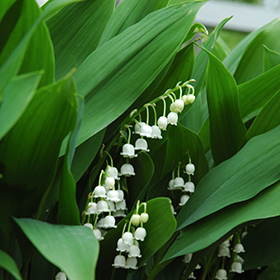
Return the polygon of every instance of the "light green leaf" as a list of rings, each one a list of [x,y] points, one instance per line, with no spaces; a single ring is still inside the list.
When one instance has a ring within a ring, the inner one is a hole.
[[[3,98],[4,90],[10,81],[12,77],[16,75],[20,69],[24,59],[24,57],[31,39],[34,33],[40,24],[49,17],[56,13],[60,9],[66,5],[77,1],[79,0],[58,0],[53,2],[49,3],[41,15],[40,15],[32,26],[19,43],[15,47],[12,52],[2,65],[0,69],[0,102]]]
[[[254,31],[248,34],[234,49],[224,60],[224,64],[231,73],[234,74],[243,54],[248,47],[251,42],[263,31],[270,28],[279,22],[279,19],[274,19],[274,20]]]
[[[242,121],[238,104],[238,99],[236,82],[230,73],[219,59],[205,49],[204,50],[208,52],[209,61],[206,90],[207,88],[207,96],[210,125],[210,132],[211,150],[215,163],[218,164],[234,155],[238,151],[242,141],[246,132],[246,129]]]
[[[149,218],[148,222],[143,225],[148,233],[143,242],[139,242],[142,256],[138,263],[139,267],[144,265],[150,257],[158,251],[168,240],[172,235],[175,229],[176,225],[176,221],[172,213],[171,208],[171,201],[167,198],[155,198],[147,202],[147,213],[149,214]],[[99,276],[107,280],[110,276],[112,264],[116,255],[118,255],[116,248],[117,241],[121,236],[125,220],[129,220],[131,213],[118,224],[116,229],[112,229],[106,234],[105,239],[101,243],[99,262],[101,265],[97,267],[97,277]],[[141,205],[139,213],[143,213],[143,208]]]
[[[13,79],[9,84],[6,89],[4,93],[4,98],[0,108],[0,139],[2,139],[5,135],[15,124],[19,120],[22,115],[33,97],[35,93],[41,77],[43,73],[34,73],[24,74]]]
[[[0,251],[0,267],[4,268],[6,270],[17,280],[21,280],[23,279],[20,274],[19,270],[16,263],[15,262],[8,254],[1,250]]]
[[[128,108],[153,80],[168,62],[177,50],[183,40],[191,25],[199,8],[205,3],[203,2],[197,2],[186,4],[173,6],[156,11],[150,14],[138,23],[127,29],[95,50],[84,62],[76,72],[75,76],[78,92],[84,96],[86,101],[85,112],[80,134],[78,141],[78,145],[102,129],[118,117]]]
[[[49,29],[54,46],[55,56],[56,77],[57,79],[67,74],[72,68],[81,66],[80,65],[90,53],[94,51],[98,43],[102,33],[110,16],[114,9],[115,0],[87,0],[89,1],[84,1],[67,6],[54,16],[47,21],[47,25]]]
[[[248,45],[242,56],[234,74],[237,84],[240,84],[250,80],[258,76],[263,73],[263,59],[259,59],[263,56],[263,45],[265,45],[269,48],[273,49],[275,51],[280,51],[280,44],[279,40],[275,40],[275,36],[279,35],[280,29],[280,22],[279,20],[269,26],[257,35]]]
[[[119,4],[110,18],[102,35],[98,46],[102,45],[109,40],[122,32],[127,28],[138,22],[150,13],[161,8],[163,8],[168,4],[168,0],[157,1],[143,0],[125,0],[119,3]]]
[[[99,249],[99,244],[90,229],[83,226],[74,226],[56,225],[50,224],[36,220],[23,218],[25,219],[14,219],[24,233],[41,254],[48,260],[66,273],[68,279],[73,280],[79,279],[82,280],[91,280],[95,279],[95,270]]]
[[[280,64],[280,53],[270,49],[266,46],[264,44],[263,54],[264,58],[263,65],[263,70],[264,72],[267,71],[276,66],[279,64]]]
[[[233,157],[214,168],[207,174],[202,179],[197,186],[195,192],[187,204],[183,206],[177,217],[178,226],[178,230],[183,228],[206,216],[207,216],[231,204],[250,199],[261,191],[280,179],[280,175],[278,171],[279,166],[274,163],[278,162],[277,156],[280,151],[280,126],[279,126],[268,132],[253,138]],[[263,176],[263,165],[264,161],[266,165],[266,176]]]
[[[280,214],[279,206],[280,192],[280,184],[278,183],[266,189],[255,197],[247,201],[232,205],[221,210],[185,228],[176,239],[167,252],[162,261],[163,262],[169,259],[184,255],[185,254],[196,252],[209,246],[225,235],[228,232],[237,226],[251,220],[262,219],[276,216]],[[259,243],[260,240],[256,241]]]
[[[279,77],[280,73],[280,64],[261,75],[245,83],[238,85],[239,101],[241,114],[244,121],[248,120],[256,115],[256,111],[260,109],[267,103],[270,98],[274,96],[276,92],[280,89],[280,81]]]

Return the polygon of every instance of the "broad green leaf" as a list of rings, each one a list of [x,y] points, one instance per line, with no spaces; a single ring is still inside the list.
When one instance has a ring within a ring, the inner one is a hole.
[[[138,262],[139,267],[144,265],[150,257],[158,251],[168,240],[172,235],[176,227],[176,221],[172,213],[170,200],[167,198],[155,198],[147,202],[147,212],[149,215],[149,221],[143,225],[148,233],[143,242],[140,241],[141,257]],[[111,229],[106,235],[104,241],[101,241],[100,246],[101,246],[100,251],[99,262],[97,268],[97,277],[99,276],[105,279],[109,279],[112,265],[114,261],[114,257],[119,254],[116,250],[117,241],[121,236],[125,220],[128,220],[132,214],[131,212],[129,215],[118,224],[116,229]],[[143,213],[143,207],[140,207],[140,213]]]
[[[280,106],[280,91],[278,91],[267,103],[262,109],[253,122],[250,127],[245,136],[246,140],[247,141],[253,137],[260,134],[264,133],[272,129],[280,124],[280,114],[279,110]]]
[[[207,97],[210,125],[210,132],[211,150],[215,163],[218,164],[234,155],[238,151],[246,131],[246,129],[242,121],[239,109],[237,88],[235,80],[230,73],[225,67],[222,62],[209,52],[207,51],[209,58],[209,62],[206,89],[207,87]]]
[[[222,61],[225,59],[230,52],[230,50],[225,41],[220,37],[218,37],[212,53],[219,59]]]
[[[177,217],[178,226],[178,230],[183,228],[192,223],[231,204],[247,200],[258,194],[262,190],[266,188],[280,179],[277,162],[278,162],[277,156],[280,151],[280,126],[279,126],[268,132],[253,138],[233,157],[214,168],[207,174],[202,179],[197,186],[195,192],[187,204],[183,206]],[[266,176],[263,176],[263,165],[264,161],[266,166]]]
[[[246,249],[242,257],[245,260],[244,265],[244,269],[253,269],[261,266],[265,266],[273,263],[280,260],[279,254],[280,244],[279,240],[278,235],[280,228],[280,220],[279,216],[274,218],[268,219],[259,224],[256,228],[252,228],[245,237],[242,241]],[[273,207],[270,204],[268,208]],[[262,240],[262,242],[259,241]]]
[[[198,10],[205,2],[196,2],[187,4],[173,6],[156,11],[150,14],[138,23],[127,29],[95,50],[83,63],[76,72],[75,76],[78,92],[84,96],[86,101],[85,112],[78,141],[78,145],[102,129],[114,120],[128,108],[153,80],[169,61],[181,44],[193,21]]]
[[[59,224],[76,225],[80,225],[80,215],[78,207],[76,201],[76,183],[70,170],[74,155],[75,151],[76,143],[81,123],[83,114],[84,105],[84,101],[81,97],[78,100],[78,113],[77,117],[76,126],[71,135],[69,139],[66,155],[65,155],[61,173],[59,192],[59,199],[58,208],[57,221]]]
[[[247,201],[231,205],[189,226],[184,228],[176,240],[171,246],[161,262],[163,262],[171,258],[173,258],[197,251],[205,248],[221,238],[228,232],[237,226],[251,220],[262,219],[276,216],[280,214],[279,206],[280,192],[279,194],[280,184],[278,183],[266,189],[255,197]]]
[[[239,101],[240,110],[243,120],[245,121],[251,118],[257,114],[254,112],[260,109],[267,103],[270,98],[274,96],[276,92],[280,89],[280,81],[279,77],[280,73],[280,64],[261,75],[245,83],[238,85]]]
[[[270,49],[266,46],[264,44],[263,54],[264,58],[263,65],[263,70],[264,72],[269,70],[274,67],[280,64],[280,53]]]
[[[3,215],[0,216],[2,225],[2,219],[6,219],[9,214],[18,217],[32,215],[37,208],[42,196],[52,181],[55,173],[60,147],[63,140],[66,136],[75,126],[77,111],[77,104],[72,77],[67,77],[57,83],[39,89],[31,101],[21,118],[2,140],[0,144],[0,172],[3,176],[0,180],[1,189],[0,202],[3,207]]]
[[[2,139],[21,117],[34,95],[40,80],[42,73],[35,72],[35,73],[24,74],[17,77],[12,80],[7,87],[4,93],[4,98],[0,108],[0,139]]]
[[[94,51],[97,45],[108,20],[114,8],[114,0],[89,0],[73,4],[66,7],[47,21],[47,25],[50,31],[51,37],[54,45],[55,57],[56,78],[58,79],[68,73],[72,68],[81,66],[80,65],[90,53]]]
[[[47,29],[45,23],[41,22],[38,26],[31,38],[25,53],[24,58],[20,67],[19,74],[37,71],[44,70],[44,73],[40,82],[40,86],[42,86],[53,82],[54,78],[54,57],[52,43]],[[5,61],[11,54],[18,45],[23,38],[28,32],[35,22],[41,13],[37,3],[33,0],[24,0],[22,7],[21,15],[14,28],[11,32],[3,50],[0,56],[0,64],[2,65]],[[38,54],[40,55],[38,60]]]
[[[48,260],[66,273],[68,279],[73,280],[79,279],[84,280],[90,280],[95,279],[95,268],[98,256],[99,248],[98,242],[90,229],[82,226],[76,226],[56,225],[50,224],[36,220],[23,218],[25,219],[14,219],[24,233],[41,254]]]
[[[119,4],[110,18],[102,35],[98,46],[102,45],[109,40],[122,32],[127,28],[138,22],[150,13],[156,10],[163,8],[168,4],[168,0],[157,1],[143,0],[123,0]]]
[[[3,98],[4,90],[10,81],[12,77],[16,75],[20,69],[22,65],[27,49],[33,35],[40,24],[49,17],[51,16],[66,5],[80,0],[58,0],[47,5],[47,6],[43,12],[37,19],[32,26],[17,45],[15,47],[9,56],[2,65],[0,69],[0,102]]]
[[[275,36],[280,33],[280,22],[279,20],[269,26],[261,32],[249,43],[240,60],[235,72],[234,76],[236,80],[237,84],[240,84],[250,80],[258,76],[263,73],[263,59],[261,59],[263,56],[263,45],[265,45],[269,48],[275,51],[280,51],[280,40],[275,40]]]
[[[17,280],[21,280],[23,279],[20,274],[19,269],[17,266],[16,262],[6,253],[4,251],[0,250],[0,267],[4,268],[6,270]]]
[[[243,54],[248,47],[251,42],[264,30],[268,29],[275,25],[280,20],[278,19],[274,19],[274,20],[254,31],[248,34],[234,49],[224,60],[224,64],[231,73],[234,74]]]

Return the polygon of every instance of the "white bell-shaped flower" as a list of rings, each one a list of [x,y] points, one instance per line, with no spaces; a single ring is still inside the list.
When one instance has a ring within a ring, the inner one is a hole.
[[[194,272],[193,272],[189,275],[188,279],[196,279],[195,274],[194,276]]]
[[[150,138],[152,138],[152,128],[151,126],[147,124],[143,124],[142,126],[141,124],[140,136],[144,136]]]
[[[220,247],[229,247],[230,245],[230,240],[228,239],[226,240],[225,241],[221,243]]]
[[[192,163],[190,163],[186,165],[186,171],[185,172],[189,175],[194,175],[195,167]]]
[[[218,256],[219,257],[226,257],[230,258],[231,257],[230,255],[230,251],[228,247],[219,247]]]
[[[173,215],[176,215],[177,213],[174,208],[172,204],[171,203],[171,208]]]
[[[117,190],[119,199],[120,201],[124,200],[124,194],[123,190]]]
[[[224,269],[219,269],[216,274],[215,279],[222,280],[227,280],[227,271]]]
[[[185,194],[186,195],[183,195],[181,196],[179,206],[182,206],[186,204],[186,203],[190,198],[190,196]]]
[[[93,229],[93,225],[90,223],[85,223],[83,226],[90,228],[92,231]]]
[[[184,179],[181,177],[176,177],[174,180],[174,189],[183,188],[184,186]]]
[[[116,180],[120,180],[120,178],[118,176],[118,169],[115,167],[110,167],[110,165],[107,169],[106,174],[106,176],[111,177],[112,177]]]
[[[112,177],[106,177],[105,181],[105,185],[107,189],[114,189],[115,183],[115,179]]]
[[[113,216],[109,215],[104,218],[104,222],[103,227],[106,228],[116,228],[117,226],[115,224],[115,218]]]
[[[176,99],[178,100],[175,100],[172,112],[179,113],[177,112],[182,112],[182,111],[184,108],[184,101],[180,99]]]
[[[120,200],[122,201],[117,202],[115,206],[117,211],[120,210],[126,210],[127,209],[126,202],[125,200]]]
[[[138,138],[135,143],[135,150],[141,150],[147,152],[151,151],[148,148],[148,144],[146,140],[141,138]]]
[[[139,246],[135,245],[131,245],[133,246],[130,246],[128,254],[128,257],[136,257],[141,258],[141,255]]]
[[[116,268],[125,268],[126,266],[126,260],[124,256],[122,255],[117,255],[114,259],[114,264],[111,265],[114,266]]]
[[[188,264],[188,262],[189,264],[192,258],[193,253],[187,253],[189,254],[185,254],[183,260],[183,262]]]
[[[146,229],[141,227],[138,227],[135,232],[134,235],[135,239],[137,240],[144,241],[144,237],[145,239],[147,232],[146,234]]]
[[[107,200],[107,201],[109,205],[109,209],[111,212],[115,212],[116,210],[115,203],[113,201]]]
[[[125,232],[122,237],[123,241],[125,244],[129,244],[131,247],[133,244],[133,234],[130,232]]]
[[[144,124],[145,125],[147,124],[145,122],[141,122],[138,124],[137,122],[134,127],[134,132],[135,134],[139,134],[139,136],[141,132],[141,128]]]
[[[98,214],[99,213],[97,208],[97,204],[95,202],[91,202],[89,203],[88,204],[88,208],[86,212],[86,215],[94,214]]]
[[[148,213],[141,213],[140,218],[140,222],[145,223],[148,221],[149,217]]]
[[[243,270],[242,269],[242,264],[239,262],[233,262],[231,265],[231,270],[230,270],[231,272],[242,273],[245,271]]]
[[[113,212],[113,216],[116,217],[126,217],[127,216],[124,210],[115,210],[117,211]]]
[[[186,182],[184,185],[184,191],[187,192],[193,193],[195,190],[195,186],[193,182]]]
[[[120,200],[118,196],[118,191],[114,190],[110,190],[107,194],[107,200],[115,202],[121,201]]]
[[[173,102],[171,103],[169,108],[170,112],[175,112],[175,103]]]
[[[117,241],[117,246],[116,250],[122,252],[128,252],[128,251],[130,247],[130,246],[129,244],[125,244],[122,238],[119,238],[118,243]]]
[[[100,241],[104,239],[104,237],[102,235],[100,230],[98,229],[94,229],[93,232],[97,240]]]
[[[125,176],[128,177],[133,176],[135,175],[134,168],[131,164],[127,163],[126,163],[122,165],[120,170],[120,174],[121,176]]]
[[[158,127],[162,130],[166,130],[167,124],[168,126],[168,121],[166,117],[162,116],[158,119],[157,123],[158,125]]]
[[[56,280],[67,280],[66,274],[64,272],[60,272],[56,274],[55,279]]]
[[[169,182],[169,185],[168,190],[174,190],[175,188],[174,189],[175,179],[171,179]]]
[[[184,95],[183,94],[182,99],[185,105],[191,104],[194,103],[195,99],[196,98],[194,94],[187,94],[189,95]]]
[[[110,212],[107,201],[101,200],[97,202],[97,209],[98,213],[109,212]]]
[[[133,214],[131,218],[131,222],[134,226],[138,226],[140,222],[140,215],[138,214]]]
[[[138,269],[137,264],[137,259],[134,257],[128,257],[127,259],[125,268],[128,269]]]
[[[135,150],[133,145],[131,144],[125,143],[127,144],[124,144],[122,148],[122,152],[120,154],[125,158],[132,158],[137,157],[137,154],[135,154]]]
[[[104,186],[96,186],[94,189],[93,193],[94,193],[93,197],[96,198],[100,197],[105,198],[106,196],[106,188],[105,190]]]
[[[201,265],[199,264],[197,264],[195,268],[197,270],[201,269]]]
[[[240,253],[246,252],[245,251],[243,245],[241,243],[237,243],[234,248],[233,252]]]
[[[152,138],[155,139],[162,139],[161,132],[160,128],[156,125],[153,125],[152,128]]]
[[[103,228],[104,224],[104,222],[105,218],[102,218],[97,222],[96,227],[99,228]]]
[[[167,117],[168,124],[175,125],[177,125],[178,119],[178,114],[174,112],[170,112]]]

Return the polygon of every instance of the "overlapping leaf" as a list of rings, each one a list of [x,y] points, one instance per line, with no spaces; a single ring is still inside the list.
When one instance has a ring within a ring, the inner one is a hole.
[[[280,53],[270,49],[268,47],[264,46],[264,52],[263,56],[264,56],[263,66],[263,70],[264,72],[267,71],[272,68],[280,64]]]
[[[98,256],[99,248],[99,244],[90,229],[82,226],[75,226],[55,225],[31,219],[15,219],[16,222],[28,238],[37,249],[45,258],[65,272],[68,279],[73,280],[79,279],[84,280],[90,280],[95,279],[95,268]]]
[[[75,78],[77,86],[78,92],[84,96],[86,101],[85,112],[78,143],[80,144],[106,126],[114,120],[128,108],[153,80],[168,62],[177,50],[189,29],[193,21],[198,10],[204,2],[194,2],[189,4],[173,6],[156,11],[150,14],[138,23],[127,29],[95,50],[84,62],[75,74]],[[91,125],[94,121],[95,125]]]
[[[4,268],[6,270],[17,280],[22,280],[22,278],[20,274],[19,270],[16,263],[15,262],[8,254],[1,250],[0,251],[0,267]]]
[[[253,138],[233,157],[217,166],[204,176],[197,186],[196,191],[186,205],[184,205],[177,217],[178,229],[181,229],[194,222],[231,204],[250,199],[262,190],[266,188],[280,179],[278,160],[278,155],[280,151],[280,126],[279,126],[268,132]],[[266,176],[263,176],[263,165],[264,161],[266,166]]]

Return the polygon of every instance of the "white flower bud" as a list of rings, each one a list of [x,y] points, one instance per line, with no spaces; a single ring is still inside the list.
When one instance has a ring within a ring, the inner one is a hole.
[[[161,116],[158,120],[157,122],[158,126],[161,130],[166,130],[166,129],[168,122],[167,118],[163,116]]]

